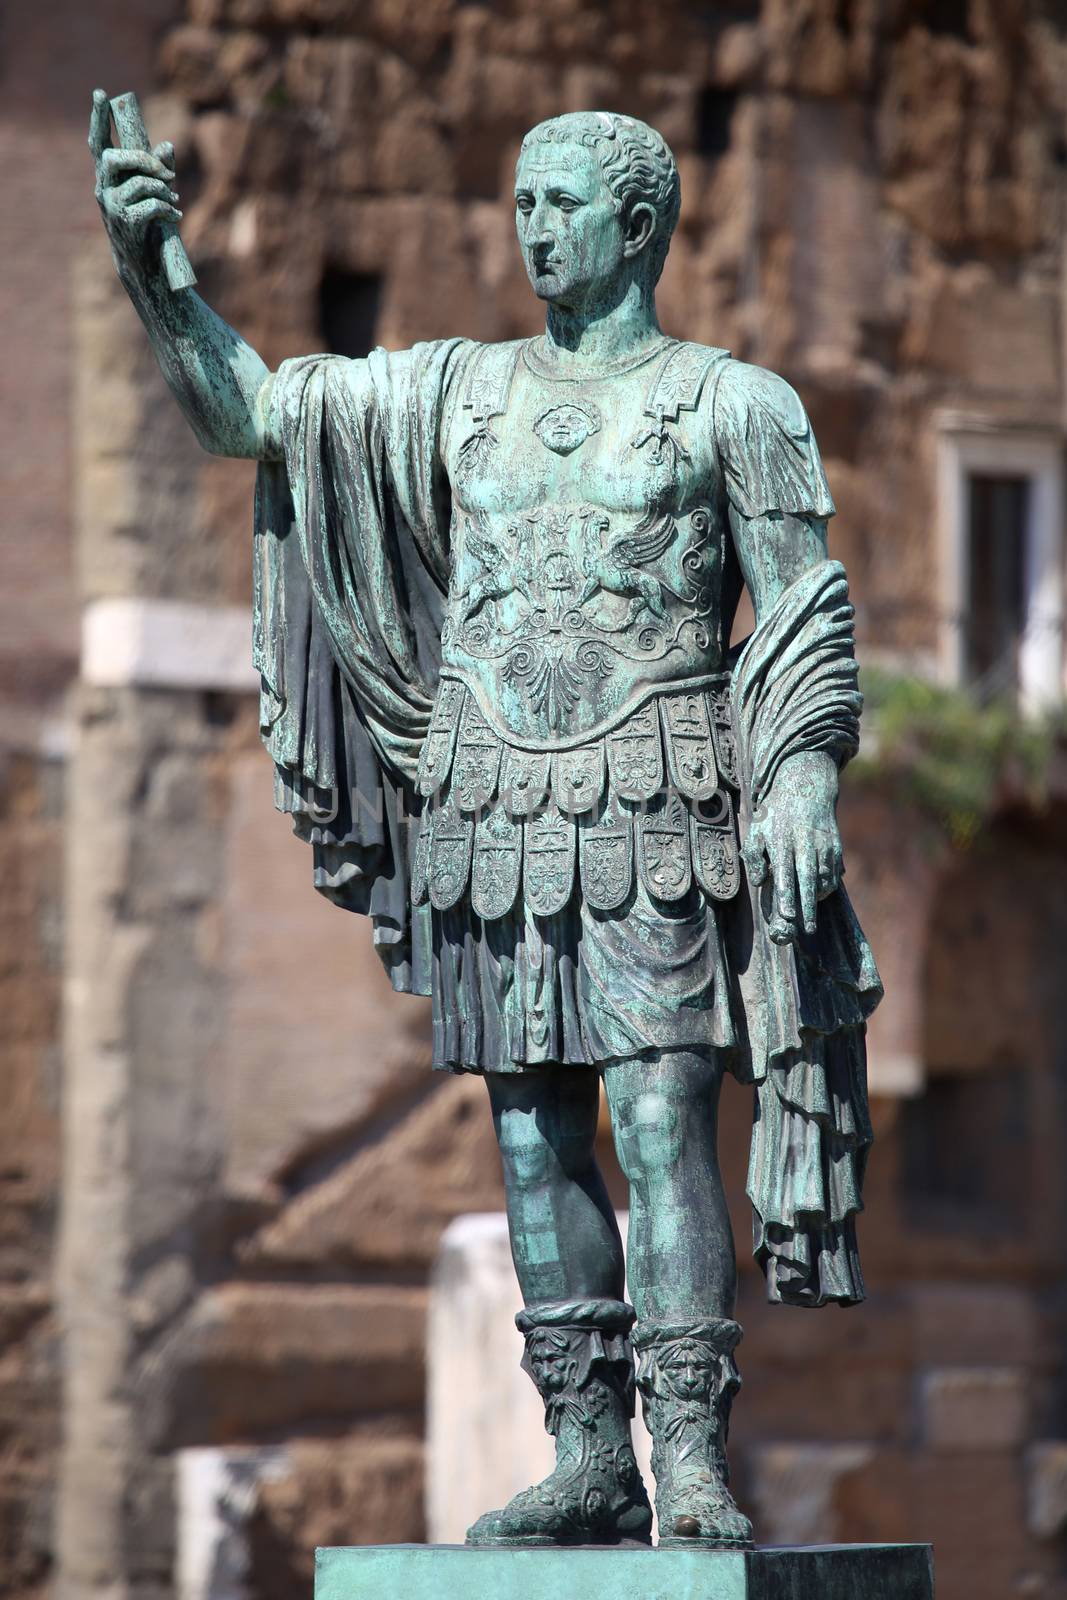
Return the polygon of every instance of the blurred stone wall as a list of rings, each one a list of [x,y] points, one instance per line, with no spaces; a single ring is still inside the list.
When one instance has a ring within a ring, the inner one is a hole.
[[[60,1016],[63,982],[67,769],[72,727],[65,700],[78,664],[78,598],[72,543],[72,261],[97,224],[84,151],[86,79],[106,56],[129,81],[151,80],[161,30],[176,16],[166,0],[142,0],[138,7],[101,0],[90,8],[65,0],[46,7],[13,0],[4,9],[0,58],[0,321],[3,327],[3,376],[0,382],[0,888],[0,1367],[0,1592],[21,1597],[45,1593],[53,1564],[56,1472],[63,1366],[54,1307],[54,1246],[60,1165]]]
[[[92,83],[143,94],[153,135],[175,139],[187,241],[206,296],[274,362],[316,348],[360,351],[448,333],[506,339],[540,324],[515,251],[508,192],[521,133],[553,111],[607,105],[646,116],[671,140],[683,171],[683,217],[661,288],[664,327],[785,371],[808,402],[839,505],[833,548],[850,566],[866,653],[923,666],[936,652],[934,413],[952,406],[1063,430],[1063,179],[1067,164],[1067,23],[1052,0],[739,0],[735,5],[429,0],[104,0],[92,8],[15,0],[3,64],[5,382],[5,570],[0,596],[0,991],[8,1001],[0,1180],[0,1583],[5,1593],[158,1600],[219,1562],[255,1600],[307,1591],[313,1544],[422,1537],[425,1287],[440,1233],[454,1214],[500,1207],[498,1168],[479,1084],[430,1081],[423,1007],[390,996],[363,926],[313,895],[306,852],[273,813],[253,694],[222,651],[162,657],[163,606],[179,606],[194,638],[232,636],[248,606],[251,467],[204,458],[187,435],[116,284],[94,214],[83,136]],[[875,1082],[898,1055],[922,1060],[921,1094],[881,1096],[864,1235],[873,1306],[838,1319],[766,1311],[748,1265],[741,1284],[746,1390],[736,1412],[740,1487],[771,1537],[935,1538],[942,1597],[1067,1596],[1064,1346],[1062,956],[1067,879],[1062,822],[1009,814],[962,860],[897,804],[855,793],[845,802],[850,884],[892,988],[873,1040]],[[116,602],[141,642],[120,671],[78,661],[78,620]],[[744,1246],[748,1103],[730,1094],[722,1143]],[[195,1509],[221,1500],[236,1531],[230,1553],[205,1554]],[[49,1260],[62,1170],[58,1325]]]

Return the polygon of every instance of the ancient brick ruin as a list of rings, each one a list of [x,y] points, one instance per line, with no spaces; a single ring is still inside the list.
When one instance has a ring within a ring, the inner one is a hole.
[[[430,1081],[422,1006],[390,997],[364,928],[312,894],[305,852],[274,813],[241,631],[249,591],[250,467],[202,457],[169,399],[111,270],[92,201],[84,132],[92,84],[141,92],[154,136],[175,139],[187,242],[206,294],[271,361],[320,347],[353,354],[453,332],[491,340],[536,331],[539,318],[514,249],[508,191],[520,134],[549,113],[605,104],[659,126],[681,159],[684,214],[660,296],[664,327],[784,371],[809,405],[839,509],[832,537],[853,578],[864,660],[932,672],[960,651],[959,595],[945,579],[945,484],[953,462],[1021,442],[1054,477],[1063,441],[1067,19],[1054,0],[761,0],[640,6],[587,0],[160,0],[81,7],[20,8],[6,55],[0,129],[13,201],[4,214],[6,580],[0,599],[0,985],[7,1021],[0,1170],[0,1589],[16,1598],[160,1600],[173,1589],[189,1451],[275,1451],[242,1524],[253,1600],[307,1593],[313,1544],[423,1538],[424,1329],[428,1277],[442,1227],[458,1212],[500,1208],[497,1162],[480,1084]],[[958,849],[904,784],[845,783],[850,885],[892,994],[871,1036],[877,1143],[864,1222],[869,1308],[811,1318],[766,1308],[750,1267],[742,1277],[746,1393],[734,1437],[740,1489],[771,1539],[935,1539],[941,1600],[1067,1598],[1067,1265],[1062,1232],[1067,1065],[1059,1022],[1067,915],[1063,774],[1050,773],[1053,802],[1037,817],[1009,783],[969,850]],[[748,1097],[735,1089],[724,1106],[722,1144],[744,1245]],[[109,620],[118,655],[78,654],[81,616]],[[304,977],[291,978],[294,952],[315,951]]]

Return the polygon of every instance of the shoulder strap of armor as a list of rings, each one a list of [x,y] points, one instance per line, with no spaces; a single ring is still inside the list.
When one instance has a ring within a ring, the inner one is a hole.
[[[484,345],[471,362],[467,373],[462,406],[471,413],[472,422],[484,425],[493,417],[506,412],[514,372],[522,340]]]
[[[681,411],[696,411],[709,373],[714,366],[727,360],[731,353],[727,349],[680,342],[673,346],[654,377],[645,405],[645,414],[659,423],[668,422],[677,423]]]

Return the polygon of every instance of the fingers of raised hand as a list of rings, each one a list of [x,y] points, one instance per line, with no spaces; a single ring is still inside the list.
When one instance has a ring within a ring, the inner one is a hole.
[[[179,222],[183,213],[173,205],[161,199],[152,198],[143,200],[135,204],[123,208],[124,220],[136,227],[143,227],[152,222]]]
[[[93,94],[88,143],[93,160],[98,163],[103,153],[110,146],[110,105],[106,92],[97,88]]]
[[[122,230],[140,231],[152,222],[177,222],[182,216],[176,205],[179,195],[171,186],[174,174],[156,153],[108,148],[102,153],[98,167],[97,197],[106,216]]]
[[[168,202],[173,206],[177,203],[179,196],[164,180],[139,174],[130,178],[110,191],[112,200],[119,206],[130,207],[139,201],[150,199],[158,199]]]
[[[155,152],[149,151],[108,147],[101,152],[98,162],[98,169],[101,185],[106,188],[120,185],[129,175],[140,174],[170,183],[174,177],[174,170]]]

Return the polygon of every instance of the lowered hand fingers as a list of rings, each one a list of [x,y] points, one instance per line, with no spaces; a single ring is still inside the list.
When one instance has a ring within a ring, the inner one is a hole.
[[[792,942],[798,935],[798,886],[792,851],[779,845],[772,851],[771,866],[774,883],[774,913],[769,924],[769,933],[773,941],[780,944]]]
[[[816,849],[818,896],[820,900],[825,899],[839,887],[842,868],[842,858],[839,844],[824,837],[819,838]]]
[[[814,846],[808,842],[799,845],[795,854],[795,874],[798,888],[800,915],[805,933],[810,935],[815,932],[818,882],[817,860]]]
[[[768,877],[768,865],[765,840],[758,823],[753,823],[749,828],[741,851],[749,881],[755,887],[760,886]]]

